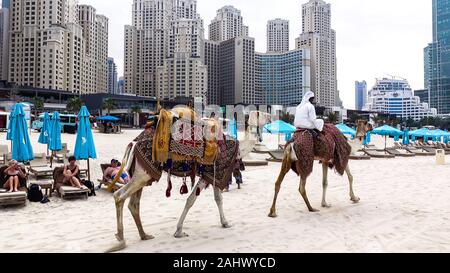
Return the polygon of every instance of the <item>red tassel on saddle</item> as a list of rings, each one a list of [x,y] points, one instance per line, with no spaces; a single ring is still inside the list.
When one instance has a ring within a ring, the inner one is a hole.
[[[171,197],[172,183],[170,177],[168,180],[168,187],[166,191],[166,196],[167,198]]]
[[[183,185],[180,190],[180,194],[182,195],[190,193],[189,192],[188,188],[185,181],[184,180]]]

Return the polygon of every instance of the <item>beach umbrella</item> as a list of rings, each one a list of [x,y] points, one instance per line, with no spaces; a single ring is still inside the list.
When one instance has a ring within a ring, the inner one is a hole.
[[[61,134],[61,127],[60,116],[58,112],[54,112],[51,119],[50,127],[50,131],[48,145],[48,149],[52,151],[61,151],[62,149]]]
[[[44,115],[43,124],[38,141],[38,143],[45,144],[49,144],[50,125],[50,117],[48,113],[46,112]]]
[[[228,135],[236,139],[238,139],[237,124],[235,120],[231,120],[229,123],[228,128]]]
[[[385,150],[387,147],[387,136],[394,137],[395,141],[398,141],[403,134],[403,132],[393,127],[386,125],[385,125],[375,129],[371,132],[373,134],[380,135],[385,137]]]
[[[403,142],[402,140],[403,145],[409,145],[410,143],[409,135],[409,131],[407,130],[405,130],[404,133],[403,138]]]
[[[342,123],[335,126],[340,130],[342,134],[347,135],[348,135],[352,136],[353,140],[356,136],[356,130],[353,129],[346,125]]]
[[[10,114],[9,118],[9,122],[7,130],[7,140],[8,140],[12,141],[12,137],[13,131],[12,133],[13,128],[12,125],[14,122],[15,115],[14,114],[14,108],[13,110]]]
[[[12,143],[12,159],[21,162],[26,162],[30,161],[34,159],[34,155],[29,136],[27,123],[25,119],[25,113],[21,104],[16,104],[13,113],[14,117],[11,121],[11,130],[10,135]]]
[[[90,168],[89,159],[96,159],[97,157],[93,136],[91,128],[90,118],[90,114],[85,105],[80,110],[78,117],[79,122],[78,125],[77,135],[75,147],[74,156],[77,160],[87,160],[88,170],[88,180],[91,181],[90,176]]]
[[[287,135],[291,135],[297,130],[296,127],[281,120],[278,120],[270,124],[265,125],[264,128],[264,132],[274,134],[278,134],[279,138],[278,139],[278,144],[280,144],[280,135],[283,134]]]
[[[100,116],[102,117],[97,117],[98,122],[99,121],[114,122],[120,121],[120,119],[116,117],[112,116]]]

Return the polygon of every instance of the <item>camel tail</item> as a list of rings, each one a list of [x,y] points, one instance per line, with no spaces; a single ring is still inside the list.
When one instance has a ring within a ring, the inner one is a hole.
[[[119,170],[119,171],[112,182],[108,187],[107,190],[108,192],[112,192],[115,186],[119,180],[129,160],[131,152],[133,149],[133,143],[130,143],[127,148],[123,159],[122,164]]]

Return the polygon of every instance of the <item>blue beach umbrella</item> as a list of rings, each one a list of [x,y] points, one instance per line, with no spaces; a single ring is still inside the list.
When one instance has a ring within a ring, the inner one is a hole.
[[[280,134],[285,134],[285,138],[287,142],[288,141],[292,138],[292,134],[297,130],[296,127],[281,120],[278,120],[270,124],[265,125],[264,128],[264,132],[269,132],[267,133],[282,135]],[[280,142],[280,139],[278,139],[278,142]]]
[[[228,128],[228,135],[236,139],[238,139],[237,124],[235,120],[231,120],[229,123]]]
[[[26,162],[30,161],[34,159],[34,155],[29,136],[27,123],[25,119],[25,113],[21,104],[16,104],[13,112],[14,118],[11,119],[11,127],[10,136],[12,143],[12,159],[21,162]]]
[[[102,117],[98,117],[97,120],[99,121],[114,122],[120,121],[120,119],[116,117],[112,116],[100,116]]]
[[[395,142],[396,141],[400,140],[400,137],[403,136],[404,133],[401,131],[397,129],[387,125],[385,125],[375,129],[371,132],[373,134],[380,135],[385,137],[385,150],[387,147],[387,136],[394,137]]]
[[[48,146],[49,150],[54,151],[61,151],[62,149],[61,136],[61,126],[60,117],[58,112],[54,112],[52,116],[50,126],[50,130]]]
[[[9,118],[9,122],[7,130],[7,137],[6,135],[7,140],[8,140],[12,141],[12,137],[13,131],[12,133],[13,128],[12,125],[14,122],[15,115],[14,114],[14,108],[13,110],[10,114]]]
[[[91,126],[90,119],[89,121],[90,114],[87,108],[84,105],[80,110],[78,116],[79,122],[78,126],[76,142],[75,146],[74,157],[78,160],[87,160],[88,166],[88,179],[90,182],[90,168],[89,159],[96,159],[97,157]]]
[[[346,125],[342,123],[335,126],[340,130],[342,134],[347,135],[353,136],[352,137],[353,140],[356,136],[356,130],[353,129]]]
[[[50,117],[48,113],[47,112],[44,114],[43,125],[44,126],[42,126],[39,138],[38,143],[45,144],[49,144],[50,126]]]
[[[409,135],[409,131],[407,130],[405,130],[404,133],[402,143],[404,145],[409,145],[410,143]]]

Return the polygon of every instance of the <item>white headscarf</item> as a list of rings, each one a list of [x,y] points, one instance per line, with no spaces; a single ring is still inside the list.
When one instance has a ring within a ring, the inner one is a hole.
[[[303,106],[309,102],[311,98],[315,97],[315,94],[313,92],[309,91],[304,95],[304,97],[303,98],[300,106]]]

